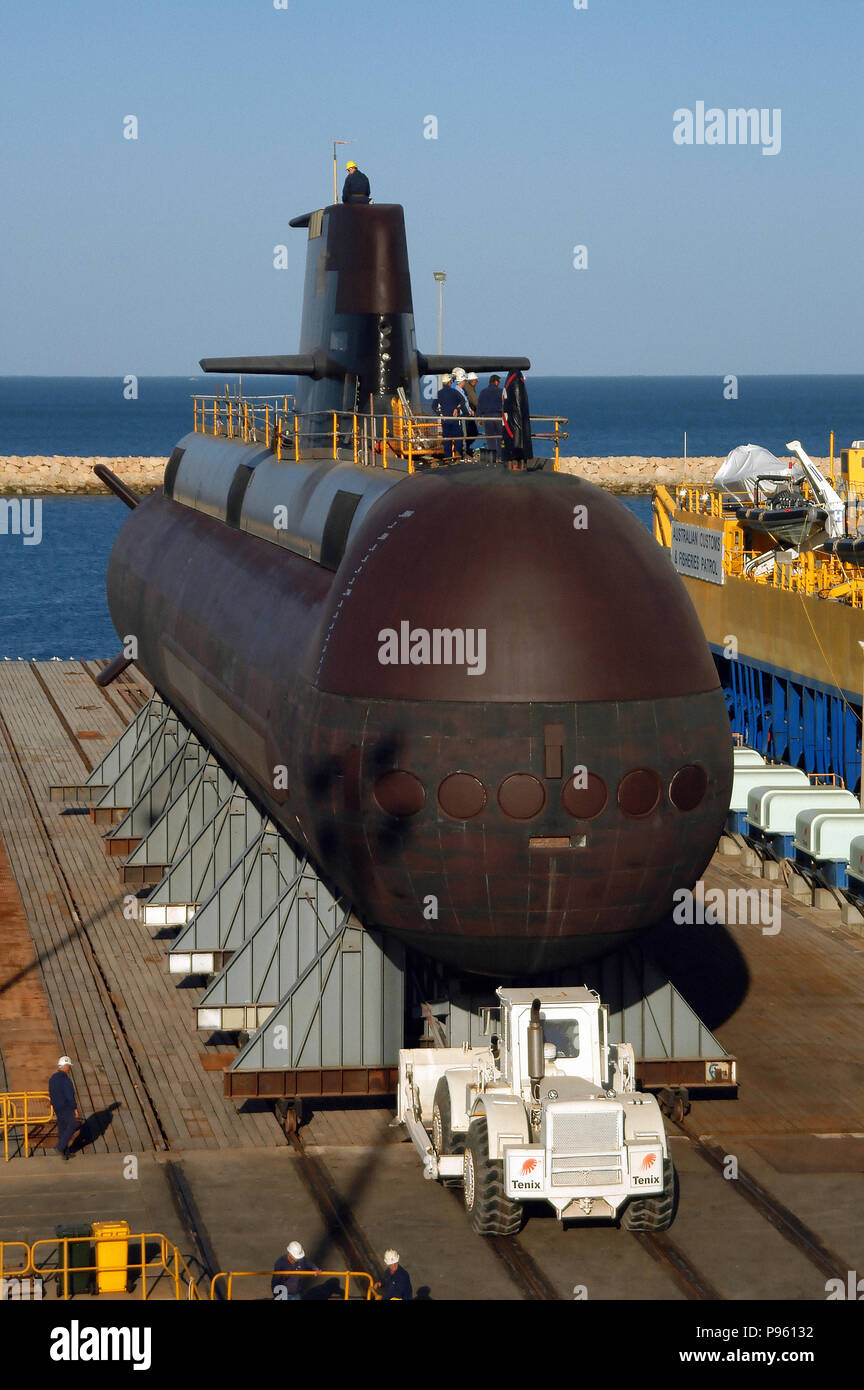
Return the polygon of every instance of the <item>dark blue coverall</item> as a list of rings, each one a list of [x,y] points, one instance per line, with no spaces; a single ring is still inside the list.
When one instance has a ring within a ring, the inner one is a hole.
[[[381,1297],[383,1301],[398,1300],[408,1301],[413,1299],[413,1292],[410,1278],[407,1272],[401,1265],[397,1265],[395,1271],[385,1270],[385,1275],[381,1289]]]
[[[356,168],[348,172],[343,185],[342,196],[342,204],[368,204],[370,199],[370,184],[366,175]]]
[[[450,461],[454,451],[454,441],[463,439],[462,420],[465,399],[462,393],[451,385],[444,385],[438,394],[437,399],[442,418],[443,460]]]
[[[489,385],[480,392],[478,399],[477,413],[478,417],[497,417],[493,419],[487,419],[484,425],[487,447],[494,457],[500,457],[501,447],[502,425],[501,421],[502,411],[502,388]]]
[[[57,1151],[63,1154],[79,1127],[79,1123],[75,1116],[76,1100],[74,1087],[71,1079],[65,1072],[58,1070],[49,1079],[49,1094],[51,1103],[57,1118],[58,1134]]]
[[[280,1256],[273,1266],[274,1270],[288,1272],[281,1277],[274,1275],[271,1279],[271,1291],[274,1297],[280,1301],[297,1301],[301,1299],[303,1288],[309,1286],[310,1280],[292,1275],[291,1271],[302,1271],[318,1272],[316,1268],[309,1260],[304,1257],[294,1261],[286,1253]],[[284,1292],[278,1291],[284,1288]]]

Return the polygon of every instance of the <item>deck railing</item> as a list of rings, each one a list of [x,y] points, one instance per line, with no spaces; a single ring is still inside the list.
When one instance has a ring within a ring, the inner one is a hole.
[[[0,1093],[0,1129],[3,1135],[4,1157],[7,1163],[10,1158],[10,1134],[17,1129],[21,1129],[24,1157],[29,1156],[31,1129],[53,1123],[55,1118],[48,1091],[17,1091]]]
[[[136,1295],[143,1300],[151,1297],[162,1281],[167,1279],[169,1292],[175,1301],[202,1301],[197,1281],[180,1250],[162,1234],[150,1232],[115,1235],[58,1236],[36,1240],[30,1244],[20,1241],[0,1242],[0,1277],[45,1281],[53,1278],[56,1282],[56,1296],[63,1301],[75,1296],[74,1284],[78,1275],[96,1275],[97,1288],[100,1281],[111,1285],[111,1292],[120,1292],[118,1285],[126,1285],[129,1275],[138,1275]],[[126,1245],[126,1255],[122,1258],[99,1258],[99,1243],[109,1246]],[[72,1247],[87,1247],[83,1252],[88,1262],[79,1261]],[[96,1261],[90,1264],[89,1259],[95,1251]]]
[[[264,1271],[222,1271],[213,1276],[210,1285],[210,1300],[224,1297],[228,1302],[234,1299],[234,1285],[237,1280],[285,1278],[339,1279],[342,1283],[342,1298],[347,1301],[352,1295],[352,1279],[358,1289],[357,1297],[365,1301],[376,1300],[372,1276],[365,1271],[299,1270],[268,1270]],[[251,1297],[261,1297],[259,1292]]]
[[[445,442],[442,436],[442,418],[437,415],[418,415],[406,410],[399,399],[393,401],[392,413],[368,414],[357,412],[297,412],[290,396],[240,397],[223,395],[193,396],[194,431],[246,442],[264,444],[280,458],[299,460],[308,452],[352,461],[355,465],[404,466],[412,473],[416,465],[444,460]],[[561,443],[568,439],[566,416],[531,416],[532,438],[551,443],[554,470],[559,468]],[[486,435],[486,424],[500,424],[500,417],[467,417],[459,423],[477,427],[477,441],[500,449],[500,433],[493,439]],[[450,441],[454,453],[462,454],[464,433]]]
[[[679,487],[674,490],[659,484],[654,491],[654,533],[656,541],[668,549],[672,543],[672,526],[674,521],[698,517],[723,519],[723,568],[726,575],[797,594],[830,599],[857,608],[864,608],[864,557],[839,558],[819,550],[805,551],[792,557],[789,561],[774,563],[759,573],[758,564],[760,557],[768,557],[771,549],[767,542],[761,550],[744,548],[744,530],[735,515],[724,509],[722,493],[699,488]]]

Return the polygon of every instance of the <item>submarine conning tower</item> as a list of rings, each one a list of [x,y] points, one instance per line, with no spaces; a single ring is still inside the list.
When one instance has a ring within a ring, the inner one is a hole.
[[[308,227],[308,237],[300,349],[301,353],[324,352],[326,376],[305,381],[298,393],[298,405],[305,411],[329,410],[378,413],[389,410],[390,402],[401,386],[412,405],[420,405],[420,376],[416,346],[411,287],[403,207],[386,204],[364,206],[336,205],[293,219],[292,227]]]
[[[473,372],[530,368],[529,359],[506,354],[475,356],[422,354],[416,347],[410,274],[403,207],[398,204],[333,205],[293,218],[291,228],[307,229],[307,252],[299,354],[201,359],[204,372],[297,376],[297,412],[303,416],[328,413],[382,415],[391,413],[393,399],[402,390],[410,407],[421,406],[420,377],[445,371],[459,364]],[[304,442],[311,443],[311,427]]]

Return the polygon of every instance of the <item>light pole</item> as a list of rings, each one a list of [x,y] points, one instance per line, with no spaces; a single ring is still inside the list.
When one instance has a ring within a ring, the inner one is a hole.
[[[438,303],[438,355],[443,355],[443,289],[446,278],[446,271],[433,271],[435,281],[438,283],[439,296]],[[440,375],[438,381],[439,391],[441,387]]]

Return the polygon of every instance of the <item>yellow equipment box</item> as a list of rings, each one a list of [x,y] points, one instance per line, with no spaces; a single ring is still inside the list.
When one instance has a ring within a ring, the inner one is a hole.
[[[128,1270],[128,1240],[131,1229],[126,1221],[93,1222],[92,1231],[95,1242],[97,1275],[97,1293],[125,1292],[127,1288]]]
[[[856,447],[860,443],[856,440],[856,445],[841,451],[841,476],[848,481],[850,485],[860,486],[864,485],[864,447]]]

